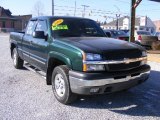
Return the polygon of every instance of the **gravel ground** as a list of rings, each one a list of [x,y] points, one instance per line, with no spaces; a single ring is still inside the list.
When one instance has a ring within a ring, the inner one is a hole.
[[[152,68],[150,79],[145,83],[126,92],[122,92],[106,95],[93,96],[87,97],[81,96],[78,101],[69,106],[61,105],[63,104],[58,103],[53,95],[51,87],[45,84],[45,80],[38,75],[26,69],[21,70],[17,70],[13,67],[11,58],[10,57],[8,36],[4,34],[0,34],[1,47],[0,48],[0,120],[87,120],[147,120],[160,120],[160,64],[151,62],[149,62]]]

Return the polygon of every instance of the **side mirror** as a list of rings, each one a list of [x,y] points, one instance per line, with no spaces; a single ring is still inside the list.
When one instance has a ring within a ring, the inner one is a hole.
[[[47,36],[44,31],[34,31],[33,33],[33,37],[36,38],[44,39],[47,40]]]

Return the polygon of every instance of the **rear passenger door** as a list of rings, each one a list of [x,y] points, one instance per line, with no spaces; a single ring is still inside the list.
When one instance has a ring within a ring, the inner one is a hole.
[[[36,38],[32,38],[31,45],[31,52],[30,57],[34,66],[35,66],[41,70],[46,71],[46,66],[48,65],[46,65],[48,53],[48,48],[49,44],[48,40],[44,39]],[[45,34],[48,35],[48,30],[47,21],[45,20],[39,20],[38,19],[37,24],[35,28],[35,31],[44,31]]]

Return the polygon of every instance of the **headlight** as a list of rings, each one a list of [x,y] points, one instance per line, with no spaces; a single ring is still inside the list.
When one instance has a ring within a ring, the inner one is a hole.
[[[147,52],[145,51],[143,51],[142,54],[143,57],[146,57],[147,56]]]
[[[83,67],[83,71],[104,71],[105,69],[104,65],[90,64],[85,64],[84,62]],[[102,60],[102,59],[101,55],[97,54],[89,53],[85,53],[83,56],[83,61],[98,61]]]
[[[85,55],[85,60],[88,61],[95,61],[102,60],[102,59],[101,55],[97,54],[87,53]]]
[[[83,67],[83,71],[104,71],[105,69],[104,65],[92,65],[84,64]]]

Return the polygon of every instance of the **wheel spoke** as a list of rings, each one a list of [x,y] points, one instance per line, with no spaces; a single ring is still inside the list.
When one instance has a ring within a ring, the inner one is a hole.
[[[55,77],[55,88],[56,92],[59,97],[63,97],[65,93],[65,83],[62,75],[61,74],[57,74]]]

